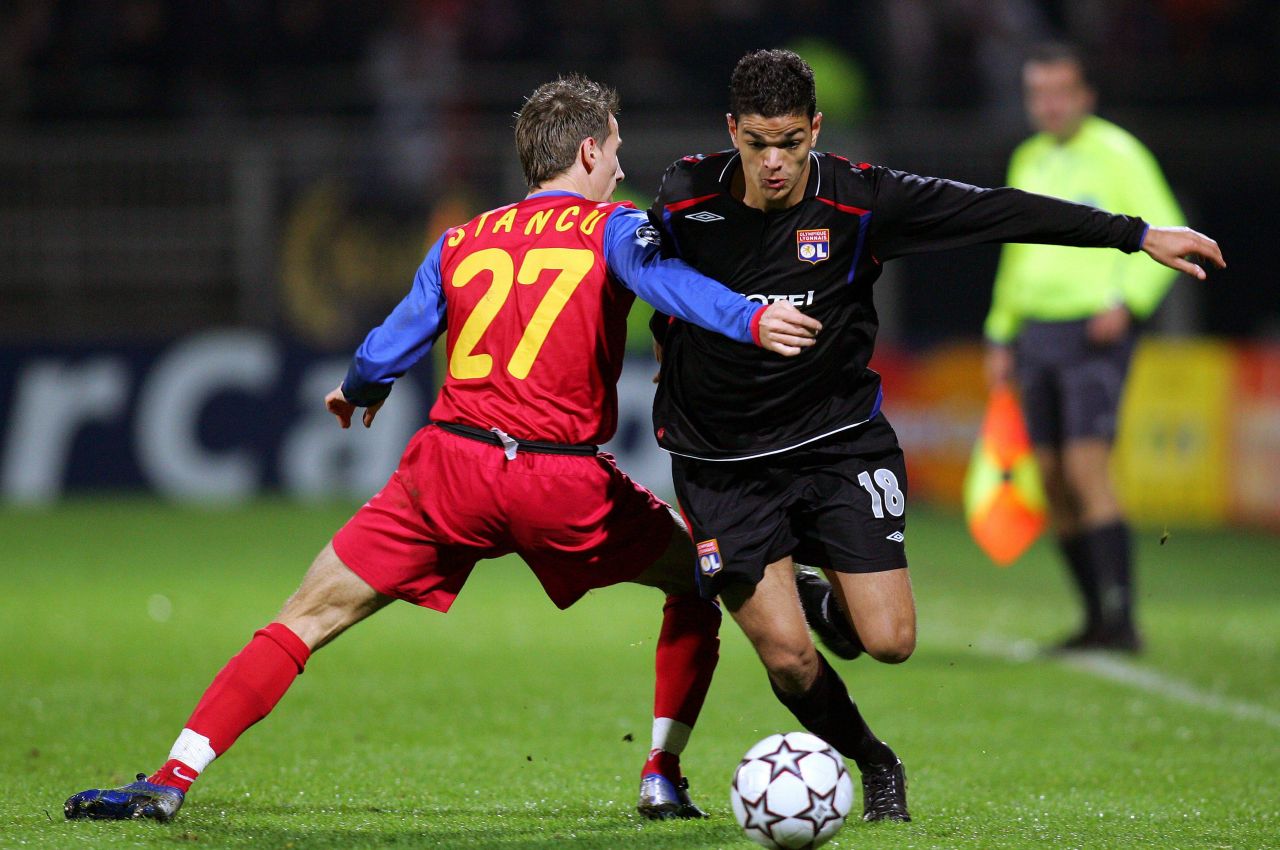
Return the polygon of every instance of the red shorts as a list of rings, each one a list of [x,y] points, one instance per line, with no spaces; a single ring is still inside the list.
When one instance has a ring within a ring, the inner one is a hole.
[[[516,553],[530,566],[554,604],[564,609],[592,589],[634,579],[651,566],[668,547],[676,523],[668,505],[620,471],[609,454],[593,456],[520,453],[508,462],[501,447],[454,435],[429,425],[413,436],[389,482],[334,536],[333,545],[340,560],[380,593],[447,612],[478,560]]]

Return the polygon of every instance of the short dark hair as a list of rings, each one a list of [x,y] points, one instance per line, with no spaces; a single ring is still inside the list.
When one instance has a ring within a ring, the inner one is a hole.
[[[745,113],[768,118],[805,114],[811,119],[816,115],[816,89],[813,70],[799,55],[789,49],[756,50],[741,57],[732,74],[730,89],[730,112],[736,118]]]
[[[1068,63],[1076,66],[1085,85],[1092,87],[1090,68],[1090,62],[1080,48],[1073,44],[1065,42],[1042,42],[1031,47],[1026,56],[1024,65],[1033,64],[1043,65],[1048,64],[1061,64]]]
[[[516,117],[515,140],[523,172],[528,186],[534,188],[568,170],[573,165],[582,141],[590,136],[602,144],[610,134],[609,118],[617,113],[621,105],[616,90],[577,74],[570,74],[539,86],[526,100]]]

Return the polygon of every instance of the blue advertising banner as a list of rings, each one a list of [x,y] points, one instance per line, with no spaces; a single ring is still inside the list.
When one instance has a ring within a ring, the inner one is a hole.
[[[344,378],[349,357],[317,353],[258,329],[219,329],[192,335],[164,347],[140,346],[0,348],[0,392],[9,403],[0,423],[0,500],[13,504],[45,504],[74,492],[136,490],[181,500],[240,501],[270,491],[306,498],[367,497],[382,487],[413,432],[426,423],[433,395],[429,361],[422,363],[399,381],[372,428],[340,429],[321,401]],[[618,435],[608,447],[632,476],[664,493],[669,491],[668,461],[650,435],[653,364],[637,357],[627,368],[619,387],[620,423]]]
[[[371,430],[356,427],[344,433],[325,410],[321,400],[345,375],[347,358],[313,353],[257,330],[225,329],[195,334],[163,348],[125,346],[0,350],[0,391],[10,403],[0,436],[0,493],[7,502],[48,503],[71,491],[114,489],[149,490],[172,498],[221,501],[245,499],[269,488],[302,496],[367,495],[377,490],[393,468],[408,438],[426,419],[430,396],[428,374],[405,376]]]

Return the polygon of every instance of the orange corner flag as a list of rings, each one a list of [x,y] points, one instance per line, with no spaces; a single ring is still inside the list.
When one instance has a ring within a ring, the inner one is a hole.
[[[998,566],[1007,566],[1021,556],[1043,531],[1046,521],[1046,501],[1022,413],[1012,390],[1006,386],[992,390],[979,437],[975,445],[964,483],[964,506],[967,523],[975,540]]]

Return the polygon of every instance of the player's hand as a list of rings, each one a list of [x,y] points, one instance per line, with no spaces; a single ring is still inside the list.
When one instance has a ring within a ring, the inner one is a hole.
[[[350,427],[352,417],[357,407],[347,400],[340,385],[326,395],[324,400],[326,409],[338,419],[341,428],[346,429]]]
[[[1109,346],[1117,343],[1124,339],[1128,332],[1132,323],[1131,315],[1127,307],[1123,305],[1118,305],[1090,317],[1086,324],[1086,335],[1090,343],[1097,346]]]
[[[1206,279],[1207,275],[1203,267],[1195,260],[1206,261],[1221,269],[1226,269],[1226,264],[1216,241],[1187,227],[1158,227],[1152,226],[1148,229],[1141,249],[1159,263],[1202,280]]]
[[[778,301],[769,305],[761,316],[758,328],[761,347],[786,356],[795,356],[805,348],[811,347],[815,344],[816,336],[822,329],[821,322],[804,314],[788,301]]]
[[[347,400],[340,385],[325,396],[325,405],[328,411],[337,417],[341,428],[348,429],[351,424],[351,418],[358,407]],[[383,399],[370,405],[365,409],[362,420],[365,427],[369,428],[385,400]]]
[[[984,357],[984,371],[989,389],[993,389],[1004,386],[1012,380],[1013,370],[1013,355],[1009,346],[992,343],[987,345]]]

